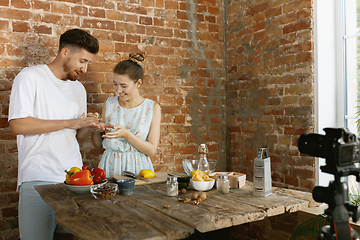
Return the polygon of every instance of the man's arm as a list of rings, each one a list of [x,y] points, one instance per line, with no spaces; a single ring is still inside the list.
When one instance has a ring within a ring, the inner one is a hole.
[[[32,117],[28,117],[15,119],[10,120],[9,124],[11,131],[14,135],[32,135],[53,132],[67,128],[70,129],[79,129],[84,127],[96,125],[96,123],[101,119],[95,118],[85,118],[85,114],[81,114],[83,115],[78,118],[65,120],[45,120]]]
[[[97,123],[92,125],[88,127],[84,127],[80,129],[77,130],[77,134],[76,136],[79,143],[81,143],[86,140],[89,136],[90,134],[95,133],[99,133],[100,135],[100,132],[109,131],[110,129],[115,127],[111,124],[107,124],[102,122],[97,122]]]

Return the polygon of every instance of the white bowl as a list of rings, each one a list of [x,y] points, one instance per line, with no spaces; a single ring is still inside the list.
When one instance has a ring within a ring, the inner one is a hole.
[[[63,186],[67,189],[75,193],[80,194],[85,194],[90,192],[90,186],[98,185],[102,185],[108,182],[106,179],[103,183],[91,185],[69,185],[65,183],[63,183]]]
[[[212,181],[193,181],[191,178],[190,183],[190,184],[195,190],[200,191],[207,191],[212,189],[214,185],[215,181],[215,179],[212,179]]]

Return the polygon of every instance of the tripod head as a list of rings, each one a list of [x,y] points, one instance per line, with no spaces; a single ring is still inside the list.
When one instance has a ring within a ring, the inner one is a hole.
[[[326,239],[347,240],[360,239],[360,235],[352,229],[349,222],[350,216],[355,223],[359,219],[360,213],[357,207],[349,204],[348,189],[347,183],[341,181],[341,177],[352,175],[356,176],[356,181],[360,182],[360,168],[357,166],[360,159],[359,151],[360,147],[360,143],[356,136],[344,128],[325,128],[326,135],[314,134],[302,134],[299,139],[298,147],[300,152],[316,157],[321,157],[326,159],[326,165],[321,167],[321,170],[326,173],[333,174],[335,178],[327,187],[316,186],[313,190],[313,197],[315,201],[320,202],[327,203],[329,207],[325,210],[330,226],[323,227],[318,239]]]

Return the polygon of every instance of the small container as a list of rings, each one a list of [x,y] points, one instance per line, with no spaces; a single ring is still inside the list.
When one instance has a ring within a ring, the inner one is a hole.
[[[115,183],[117,183],[120,195],[131,195],[133,193],[135,184],[135,180],[133,179],[120,179]]]
[[[91,185],[90,187],[90,191],[95,199],[109,199],[117,193],[118,188],[117,184],[113,183],[105,183],[107,184],[99,185]]]
[[[166,182],[167,190],[167,196],[178,196],[178,184],[177,177],[173,176],[168,176],[167,179],[167,184]]]
[[[230,181],[228,179],[228,175],[226,174],[223,174],[219,175],[217,180],[216,183],[216,187],[218,192],[224,194],[228,193],[229,191],[230,185]]]

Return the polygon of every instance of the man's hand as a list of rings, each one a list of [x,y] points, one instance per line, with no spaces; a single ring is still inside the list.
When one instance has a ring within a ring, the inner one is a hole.
[[[96,113],[88,113],[87,118],[94,119],[94,118],[98,120],[98,121],[94,123],[89,126],[91,132],[93,132],[98,131],[96,132],[110,131],[110,129],[114,128],[114,125],[105,123],[103,123],[101,118],[99,118],[99,113],[95,112]]]
[[[73,129],[78,129],[86,127],[96,127],[97,123],[101,121],[101,119],[93,117],[85,117],[85,113],[84,113],[78,118],[70,120],[68,128]]]

